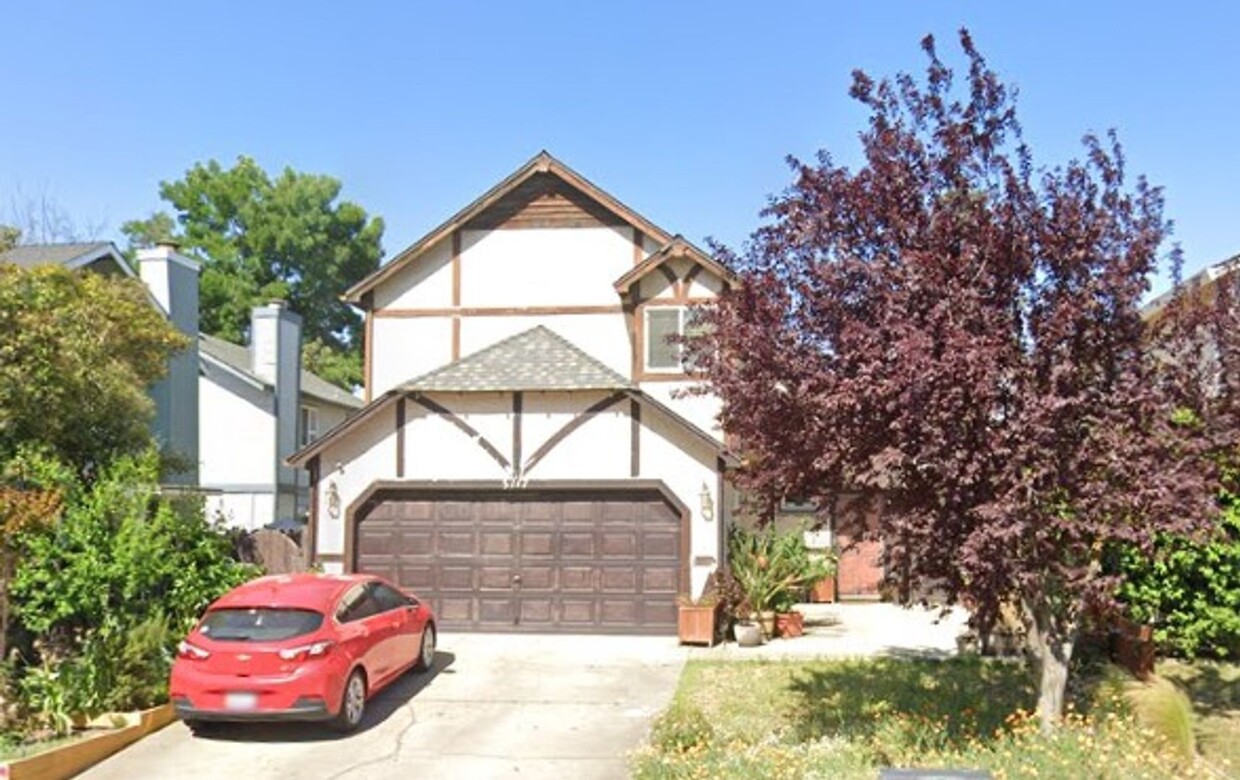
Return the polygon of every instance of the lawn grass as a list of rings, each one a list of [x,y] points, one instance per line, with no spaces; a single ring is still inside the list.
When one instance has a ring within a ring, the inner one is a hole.
[[[1096,686],[1074,685],[1074,711],[1053,738],[1042,738],[1032,715],[1037,690],[1028,668],[1019,663],[965,657],[948,660],[903,659],[791,662],[739,662],[693,661],[686,666],[671,709],[655,724],[650,745],[634,755],[633,768],[638,779],[720,777],[873,779],[884,766],[988,768],[996,778],[1109,778],[1128,780],[1201,776],[1202,768],[1178,757],[1162,740],[1124,715],[1122,703]]]
[[[1173,681],[1187,693],[1192,701],[1196,719],[1197,748],[1210,763],[1235,777],[1240,777],[1240,664],[1198,661],[1190,664],[1182,661],[1168,660],[1158,664],[1156,671],[1159,675]]]

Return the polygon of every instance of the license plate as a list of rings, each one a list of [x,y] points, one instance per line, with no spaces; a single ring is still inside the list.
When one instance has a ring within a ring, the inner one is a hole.
[[[224,704],[226,709],[231,710],[251,710],[255,708],[257,704],[257,694],[250,692],[227,692],[224,697]]]

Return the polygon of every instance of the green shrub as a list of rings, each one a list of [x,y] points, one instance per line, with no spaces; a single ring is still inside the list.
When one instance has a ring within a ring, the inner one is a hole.
[[[1153,557],[1132,549],[1121,552],[1119,567],[1125,578],[1118,594],[1136,620],[1154,624],[1156,641],[1163,652],[1184,657],[1240,658],[1240,497],[1225,493],[1216,537],[1204,543],[1168,536],[1160,538]]]
[[[77,484],[68,492],[61,520],[52,527],[24,534],[19,540],[21,557],[9,589],[16,625],[27,633],[20,658],[30,666],[17,672],[19,701],[38,727],[61,730],[64,713],[92,715],[109,710],[127,710],[155,705],[166,698],[166,680],[175,644],[212,600],[257,573],[257,568],[233,560],[233,544],[226,531],[205,521],[201,500],[164,498],[158,494],[159,458],[152,452],[139,457],[117,459],[88,486]]]
[[[62,650],[78,646],[87,633],[111,624],[124,631],[154,614],[163,613],[173,631],[186,630],[213,599],[257,573],[255,568],[235,562],[227,532],[205,521],[201,501],[188,498],[171,500],[157,496],[158,455],[152,452],[138,458],[120,458],[90,486],[71,499],[60,522],[46,531],[29,534],[22,541],[22,556],[10,589],[13,612],[21,626]]]
[[[704,713],[696,706],[677,701],[657,718],[652,727],[651,742],[661,751],[667,753],[682,753],[708,744],[714,738],[714,730]]]

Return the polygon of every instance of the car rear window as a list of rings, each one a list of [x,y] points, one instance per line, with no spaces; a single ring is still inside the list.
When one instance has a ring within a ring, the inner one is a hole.
[[[322,624],[324,615],[311,610],[269,608],[231,608],[213,610],[207,613],[199,627],[200,633],[216,641],[279,641],[315,632]]]

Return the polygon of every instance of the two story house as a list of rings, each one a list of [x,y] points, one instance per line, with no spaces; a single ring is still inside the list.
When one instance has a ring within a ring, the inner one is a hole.
[[[735,497],[724,475],[734,465],[715,420],[720,405],[713,396],[680,394],[695,383],[672,336],[692,328],[691,305],[708,302],[736,281],[730,272],[692,244],[651,223],[544,151],[347,292],[346,299],[366,311],[366,407],[289,460],[310,472],[310,556],[326,570],[382,573],[431,601],[445,629],[637,633],[674,633],[678,597],[698,594],[721,557]]]

